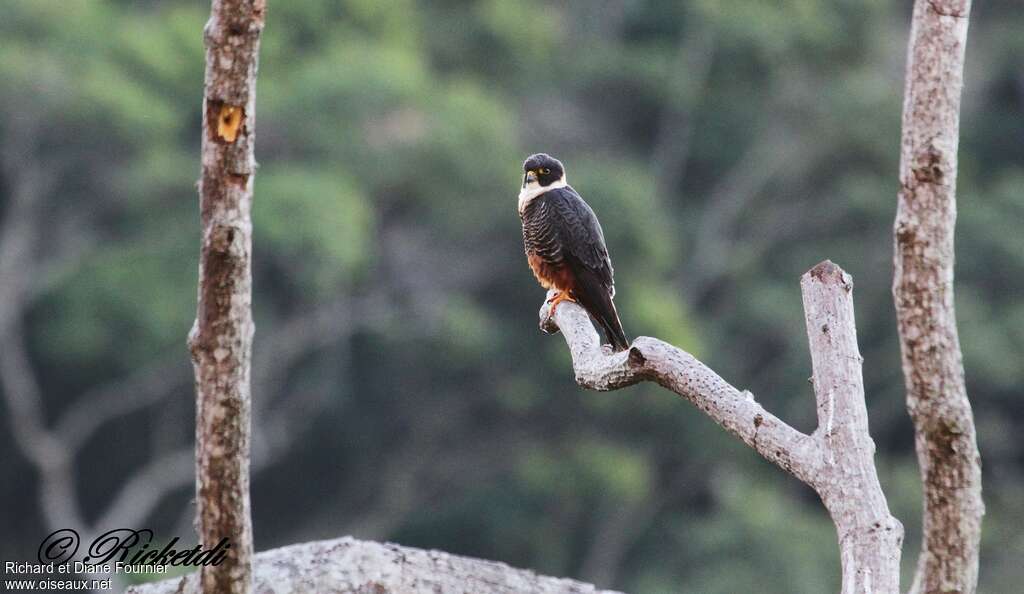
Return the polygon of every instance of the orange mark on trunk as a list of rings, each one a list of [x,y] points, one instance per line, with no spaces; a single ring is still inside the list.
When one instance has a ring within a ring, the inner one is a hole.
[[[222,104],[217,115],[217,136],[226,142],[231,143],[235,142],[244,119],[244,108],[240,106],[235,106],[226,104]]]

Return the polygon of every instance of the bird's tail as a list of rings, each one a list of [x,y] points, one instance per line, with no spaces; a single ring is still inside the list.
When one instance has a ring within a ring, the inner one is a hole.
[[[603,316],[597,318],[597,320],[602,327],[608,340],[616,351],[621,351],[629,348],[629,342],[626,336],[613,301],[609,296],[607,302],[608,306]]]
[[[625,334],[615,306],[609,291],[593,274],[583,273],[577,276],[577,282],[574,296],[591,316],[598,322],[615,351],[621,351],[629,348],[629,342]]]

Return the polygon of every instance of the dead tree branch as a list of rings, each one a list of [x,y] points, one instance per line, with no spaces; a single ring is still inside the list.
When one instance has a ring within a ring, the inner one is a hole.
[[[254,329],[251,310],[252,196],[254,165],[255,88],[259,45],[265,17],[265,0],[211,0],[211,15],[204,31],[206,50],[202,146],[202,171],[199,187],[202,230],[197,317],[188,340],[194,366],[197,395],[196,462],[197,484],[197,530],[204,545],[229,537],[233,553],[220,565],[201,569],[202,590],[207,593],[242,594],[250,592],[252,543],[249,490],[251,346]]]
[[[843,569],[843,592],[899,593],[899,564],[903,533],[902,525],[890,513],[874,467],[874,444],[868,432],[868,422],[854,320],[851,278],[837,266],[827,261],[812,268],[801,280],[807,330],[810,343],[819,426],[810,436],[794,429],[764,409],[748,391],[739,391],[687,352],[655,338],[638,337],[627,351],[612,354],[604,350],[586,312],[573,303],[563,302],[552,317],[546,303],[540,312],[542,330],[562,332],[570,349],[577,384],[593,390],[612,390],[650,380],[690,401],[717,423],[768,459],[817,491],[836,525]]]
[[[181,373],[186,365],[179,356],[161,359],[138,369],[126,376],[112,380],[88,391],[79,397],[63,411],[55,425],[55,433],[61,436],[70,450],[78,451],[103,424],[163,401],[175,390],[184,387],[185,383]]]
[[[924,490],[923,542],[911,593],[972,593],[976,590],[981,523],[984,507],[981,497],[981,464],[971,406],[967,396],[954,308],[954,239],[960,103],[970,0],[915,0],[912,20],[902,121],[900,187],[895,225],[895,271],[893,287],[909,412],[915,428],[915,441]]]
[[[293,545],[261,553],[254,558],[254,588],[260,592],[287,592],[294,594],[430,594],[441,592],[467,592],[497,594],[617,594],[610,591],[598,590],[592,585],[572,580],[540,576],[530,571],[510,567],[506,564],[389,544],[361,541],[346,537],[338,539]],[[188,576],[129,588],[126,594],[199,594],[196,573]]]

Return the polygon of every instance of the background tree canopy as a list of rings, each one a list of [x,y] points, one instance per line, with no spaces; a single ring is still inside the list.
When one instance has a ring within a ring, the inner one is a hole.
[[[619,308],[627,333],[656,335],[689,350],[800,429],[811,429],[814,416],[798,277],[816,262],[831,257],[853,275],[868,402],[883,487],[908,536],[903,565],[912,570],[919,536],[920,488],[903,390],[890,285],[903,71],[910,2],[590,1],[271,2],[264,38],[258,87],[255,221],[254,514],[256,549],[345,534],[482,557],[634,592],[820,592],[838,589],[839,566],[832,526],[811,492],[758,458],[684,403],[649,385],[605,395],[577,390],[562,340],[539,334],[535,315],[543,295],[527,270],[514,203],[525,155],[546,150],[565,161],[570,181],[599,213],[616,267]],[[208,8],[202,1],[9,1],[0,24],[0,196],[6,249],[0,321],[25,347],[27,360],[4,362],[5,381],[29,367],[51,425],[78,427],[81,447],[73,457],[72,500],[88,523],[104,519],[121,487],[151,460],[169,456],[180,463],[155,466],[160,488],[143,509],[144,525],[165,536],[190,536],[191,466],[172,455],[191,448],[193,401],[185,338],[195,313],[198,234],[196,194],[203,59],[201,35]],[[996,0],[975,5],[968,47],[960,158],[957,302],[966,369],[983,455],[987,509],[981,566],[981,592],[1014,592],[1024,580],[1024,444],[1018,437],[1024,349],[1024,198],[1024,17],[1015,2]],[[1,557],[28,560],[51,525],[52,503],[11,433],[0,431]],[[18,422],[9,406],[0,410],[5,427]]]

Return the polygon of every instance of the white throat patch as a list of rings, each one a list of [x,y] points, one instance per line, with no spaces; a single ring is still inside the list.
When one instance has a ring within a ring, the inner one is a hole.
[[[568,185],[564,175],[561,179],[547,186],[542,186],[536,181],[529,183],[521,188],[518,198],[518,211],[521,216],[526,207],[533,199],[546,192],[553,189],[564,188]]]

